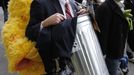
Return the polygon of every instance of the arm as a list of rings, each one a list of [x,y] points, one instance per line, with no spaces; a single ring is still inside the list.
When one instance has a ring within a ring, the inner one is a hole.
[[[34,0],[31,5],[30,16],[30,20],[26,30],[26,33],[25,33],[28,38],[29,39],[33,41],[36,41],[37,37],[38,38],[40,30],[41,21],[43,20],[45,12],[42,11],[42,7],[41,7],[40,3],[35,0]]]
[[[113,14],[109,14],[112,12],[109,10],[110,9],[104,6],[100,6],[96,9],[95,14],[96,20],[100,29],[100,31],[101,31],[99,35],[98,34],[99,38],[100,44],[103,50],[105,51],[107,46],[108,37],[109,33],[109,26],[111,22],[111,15]]]
[[[43,28],[49,28],[51,26],[56,25],[65,19],[63,15],[59,13],[56,13],[52,15],[51,16],[47,15],[47,10],[44,6],[43,8],[40,3],[38,1],[34,0],[31,6],[30,19],[29,23],[26,30],[26,35],[30,40],[35,41],[36,41],[39,36],[39,35]],[[46,9],[46,13],[44,10]]]

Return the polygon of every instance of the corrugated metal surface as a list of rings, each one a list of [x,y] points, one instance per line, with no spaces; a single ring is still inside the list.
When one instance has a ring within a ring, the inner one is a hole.
[[[76,75],[109,75],[107,68],[105,64],[105,62],[101,51],[100,46],[99,44],[96,36],[94,30],[90,21],[90,17],[89,17],[87,15],[83,15],[79,16],[79,17],[77,21],[77,25],[76,38],[75,45],[77,49],[79,49],[78,51],[73,48],[73,53],[74,51],[72,59],[73,63],[75,66],[76,71]]]

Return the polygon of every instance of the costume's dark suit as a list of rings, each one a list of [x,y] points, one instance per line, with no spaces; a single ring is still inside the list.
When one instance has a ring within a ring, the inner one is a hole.
[[[104,2],[101,6],[97,8],[96,13],[96,19],[100,28],[101,32],[100,34],[101,38],[100,42],[103,50],[107,51],[106,52],[107,57],[112,58],[112,59],[115,58],[117,59],[123,56],[124,49],[127,35],[128,33],[128,24],[121,10],[117,4],[112,0],[108,0]]]
[[[52,15],[56,13],[60,13],[63,14],[63,12],[60,5],[59,0],[33,0],[31,7],[30,17],[30,21],[26,30],[26,35],[30,40],[35,41],[37,42],[36,46],[39,50],[39,53],[42,59],[45,66],[45,68],[47,72],[52,71],[53,67],[55,67],[55,63],[51,63],[55,60],[52,58],[56,58],[58,57],[70,59],[71,55],[72,46],[74,41],[76,28],[76,22],[77,18],[75,17],[71,19],[67,19],[56,25],[48,27],[46,27],[42,29],[40,29],[41,21],[45,20],[47,18]],[[77,9],[73,1],[71,1],[71,5],[73,10],[74,16],[76,16]],[[54,60],[51,60],[52,59]]]
[[[133,30],[131,31],[129,31],[128,38],[128,43],[131,49],[134,51],[134,17],[133,18]],[[125,3],[125,8],[127,9],[131,9],[131,11],[132,9],[131,14],[134,16],[134,0],[125,0],[124,5]]]

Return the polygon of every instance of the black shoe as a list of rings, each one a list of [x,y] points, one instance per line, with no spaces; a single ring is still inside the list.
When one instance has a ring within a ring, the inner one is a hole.
[[[134,56],[133,58],[129,58],[129,62],[130,62],[134,63]]]

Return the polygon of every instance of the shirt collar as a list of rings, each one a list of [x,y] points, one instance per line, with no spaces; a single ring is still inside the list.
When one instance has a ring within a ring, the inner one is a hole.
[[[117,5],[121,8],[124,8],[125,6],[122,1],[118,1],[114,0]]]
[[[124,6],[123,1],[120,1],[114,0],[116,4],[120,7],[121,11],[124,12],[124,10],[125,4]]]

